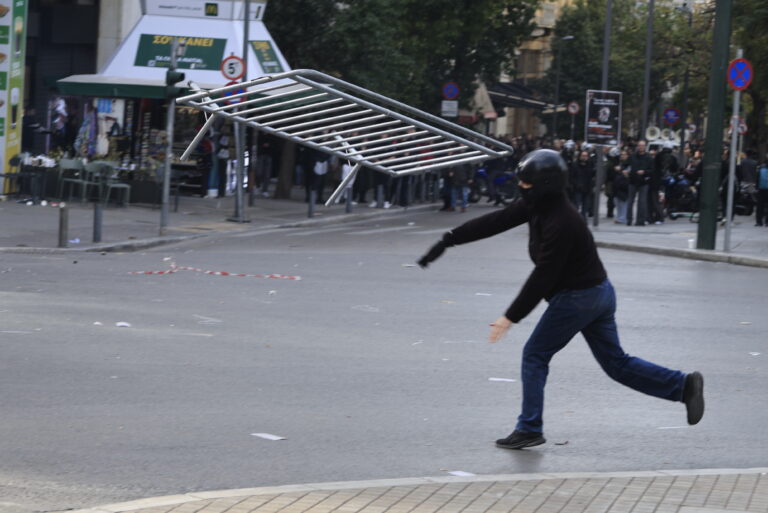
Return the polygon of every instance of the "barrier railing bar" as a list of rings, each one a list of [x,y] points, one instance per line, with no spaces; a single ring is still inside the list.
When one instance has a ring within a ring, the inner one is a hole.
[[[300,119],[304,119],[308,118],[340,111],[359,107],[356,105],[348,103],[337,107],[317,111],[307,112],[300,115],[277,119],[268,122],[268,124],[275,125],[279,123],[292,122]],[[262,119],[277,116],[284,114],[289,111],[287,111],[247,118],[250,121],[261,122]],[[288,110],[291,112],[296,112],[312,106],[308,106],[306,107],[300,107]],[[337,101],[331,100],[328,102],[321,102],[322,104],[337,103]],[[369,111],[357,111],[360,112],[371,112]]]

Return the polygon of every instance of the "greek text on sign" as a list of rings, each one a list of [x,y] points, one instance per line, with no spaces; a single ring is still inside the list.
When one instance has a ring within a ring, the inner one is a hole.
[[[150,67],[170,67],[170,50],[174,37],[178,37],[179,41],[185,45],[185,52],[183,56],[177,58],[177,68],[188,69],[214,70],[220,67],[227,41],[226,39],[215,38],[146,34],[141,34],[134,64],[135,66]]]
[[[184,17],[229,20],[242,20],[244,16],[243,1],[218,0],[145,0],[146,14],[153,15],[170,16],[176,18]],[[266,7],[266,0],[250,0],[249,19],[253,21],[261,21]]]
[[[250,41],[253,50],[264,73],[269,74],[280,73],[284,71],[283,67],[279,61],[270,41],[266,40],[260,40],[258,41]]]

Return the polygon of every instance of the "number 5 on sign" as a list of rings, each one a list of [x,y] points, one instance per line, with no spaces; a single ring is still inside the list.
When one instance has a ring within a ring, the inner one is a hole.
[[[227,80],[234,81],[241,79],[245,72],[244,60],[239,57],[232,55],[222,60],[220,69],[223,75]]]

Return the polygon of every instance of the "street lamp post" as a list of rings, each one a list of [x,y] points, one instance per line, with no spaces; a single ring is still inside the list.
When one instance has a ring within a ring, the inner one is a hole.
[[[561,61],[562,41],[566,41],[574,39],[574,35],[566,35],[561,38],[558,44],[557,59],[556,75],[555,94],[552,127],[553,144],[557,137],[556,129],[557,125],[557,109],[559,102],[560,73],[561,69]]]
[[[681,165],[684,165],[684,150],[686,142],[687,119],[688,115],[688,103],[689,81],[689,77],[690,67],[686,59],[684,78],[683,101],[681,119],[682,117],[682,125],[680,139],[679,155],[678,159]],[[692,27],[692,19],[693,13],[690,6],[681,8],[687,12],[688,20],[688,27]]]
[[[654,6],[654,0],[649,0],[648,11],[645,58],[643,95],[640,138],[645,138],[645,132],[647,127],[648,119],[649,93],[650,83],[652,48],[653,44]]]
[[[604,27],[603,48],[601,82],[601,89],[605,91],[608,87],[609,62],[612,24],[612,8],[613,0],[607,0],[606,5],[606,15]],[[593,226],[598,228],[599,224],[600,191],[606,176],[605,167],[604,146],[597,146],[596,175],[593,203]]]

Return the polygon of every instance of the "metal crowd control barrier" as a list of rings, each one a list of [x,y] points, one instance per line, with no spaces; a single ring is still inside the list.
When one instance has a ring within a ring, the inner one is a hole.
[[[395,176],[415,174],[510,155],[515,149],[496,140],[381,95],[313,70],[294,70],[220,88],[200,91],[177,99],[177,103],[197,108],[209,116],[181,159],[185,161],[218,116],[332,155],[350,162],[354,167],[324,205],[329,206],[340,196],[362,166]]]

